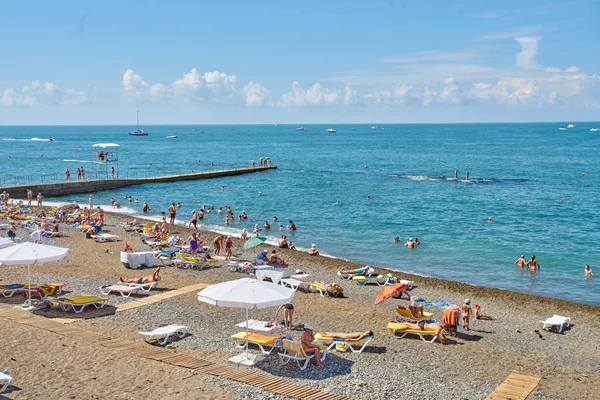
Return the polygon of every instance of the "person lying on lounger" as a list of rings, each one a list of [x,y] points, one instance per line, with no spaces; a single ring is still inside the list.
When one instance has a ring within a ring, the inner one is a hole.
[[[435,335],[438,340],[443,344],[445,339],[443,333],[446,329],[445,325],[436,322],[434,323],[429,323],[424,321],[420,321],[417,323],[404,323],[404,327],[394,329],[394,336],[407,330],[435,331]]]
[[[340,273],[344,275],[353,274],[357,276],[365,276],[373,272],[372,268],[368,267],[370,266],[367,266],[356,269],[341,270]]]
[[[323,331],[319,332],[321,336],[329,338],[336,338],[348,340],[360,340],[368,336],[373,336],[373,331],[369,330],[370,331],[358,332],[347,333],[339,332],[327,332]]]
[[[140,284],[158,282],[160,279],[159,273],[161,268],[157,268],[151,276],[147,276],[140,278],[123,278],[121,277],[119,278],[120,282],[127,283],[133,283]]]

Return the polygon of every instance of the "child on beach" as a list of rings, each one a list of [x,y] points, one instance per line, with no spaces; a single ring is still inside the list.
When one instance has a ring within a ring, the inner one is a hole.
[[[480,307],[482,307],[478,304],[475,304],[475,309],[473,314],[475,319],[480,320],[492,320],[496,319],[490,316],[487,316],[480,314]]]
[[[470,306],[470,300],[466,299],[462,307],[462,327],[467,330],[469,330],[469,323],[472,310]]]

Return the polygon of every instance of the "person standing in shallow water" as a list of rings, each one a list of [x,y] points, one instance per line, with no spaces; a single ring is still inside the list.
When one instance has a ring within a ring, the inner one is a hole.
[[[170,217],[170,225],[174,225],[176,215],[176,211],[175,204],[174,201],[169,207],[168,209]]]
[[[469,176],[470,174],[468,170],[466,170],[466,181],[469,181]]]
[[[524,254],[518,259],[513,263],[515,264],[520,268],[522,268],[526,266],[527,265],[527,261],[525,260],[525,256]]]
[[[533,271],[538,270],[542,267],[541,266],[537,260],[535,255],[532,255],[531,259],[527,262],[527,266]]]
[[[459,170],[457,169],[459,168],[455,169],[454,174],[454,180],[458,181],[458,176]]]

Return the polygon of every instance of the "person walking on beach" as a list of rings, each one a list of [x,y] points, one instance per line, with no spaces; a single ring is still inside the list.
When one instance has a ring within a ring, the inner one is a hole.
[[[169,206],[168,210],[170,215],[170,222],[169,220],[170,225],[174,225],[176,213],[175,203],[174,202]]]
[[[225,252],[226,254],[225,259],[227,260],[231,259],[232,255],[232,243],[233,245],[232,237],[228,235],[225,241]]]
[[[514,262],[519,268],[524,268],[527,264],[527,260],[526,262],[525,256],[523,253],[522,256]]]
[[[27,192],[28,206],[31,207],[32,203],[33,196],[33,192],[32,191],[28,189]]]
[[[462,327],[467,330],[469,330],[469,323],[472,310],[470,306],[470,300],[466,299],[462,307]]]
[[[188,228],[192,228],[191,227],[192,224],[197,231],[197,215],[195,211],[192,211],[192,218],[189,222],[188,224]]]
[[[469,176],[470,174],[468,170],[466,170],[466,181],[469,181]]]
[[[214,251],[215,256],[219,256],[223,239],[221,235],[217,235],[214,239],[213,241],[213,245]]]
[[[67,182],[70,181],[70,172],[68,168],[65,171],[66,176],[66,180]]]
[[[98,222],[98,223],[100,226],[104,225],[104,211],[99,205],[97,208]]]
[[[458,167],[456,170],[455,168],[454,175],[454,180],[457,181],[458,181],[458,176],[459,172]]]
[[[532,255],[531,259],[527,262],[527,266],[533,271],[538,270],[542,267],[541,266],[537,260],[535,255]]]
[[[160,225],[161,231],[165,234],[169,233],[168,232],[168,227],[166,219],[166,216],[164,212],[161,212],[161,227]]]
[[[38,192],[37,197],[37,206],[40,207],[42,206],[43,198],[45,197],[40,193],[42,192]]]

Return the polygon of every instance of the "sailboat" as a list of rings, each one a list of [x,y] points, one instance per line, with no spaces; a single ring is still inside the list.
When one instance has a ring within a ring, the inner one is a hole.
[[[377,126],[374,124],[373,123],[370,127],[370,129],[377,129]]]
[[[136,110],[137,124],[137,129],[131,132],[129,132],[130,135],[137,136],[148,136],[148,133],[145,131],[139,128],[139,110]]]

